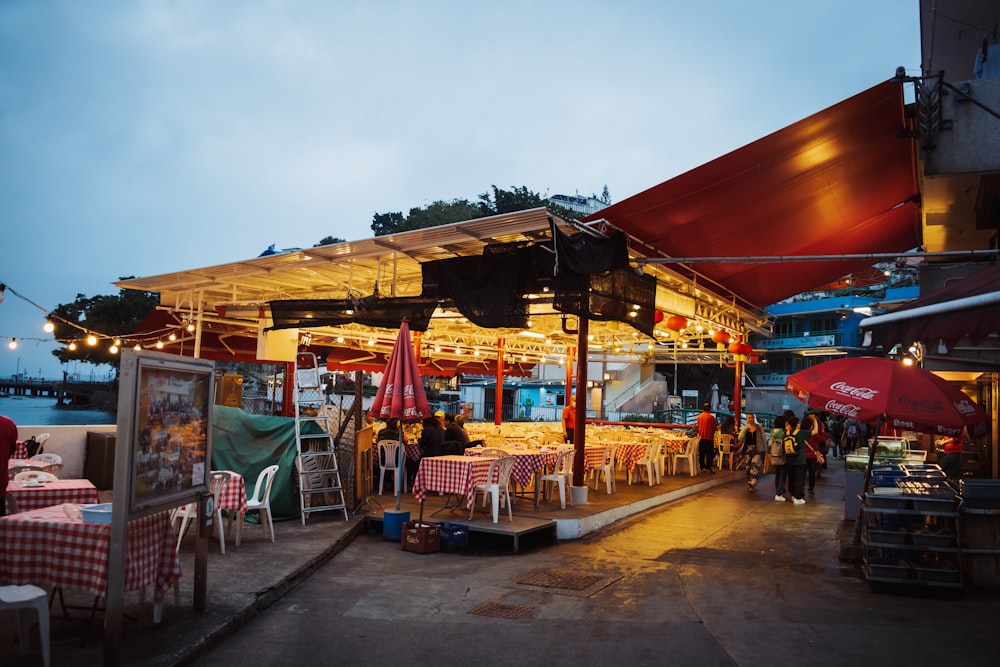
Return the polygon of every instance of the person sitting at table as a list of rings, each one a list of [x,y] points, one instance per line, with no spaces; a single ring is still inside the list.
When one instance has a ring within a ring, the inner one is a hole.
[[[456,451],[449,453],[462,453],[470,445],[470,440],[466,431],[457,422],[455,414],[448,412],[445,415],[445,443],[452,442],[457,443]]]
[[[443,454],[444,430],[439,421],[436,417],[432,416],[423,420],[421,433],[418,441],[418,446],[420,458],[414,460],[406,456],[406,470],[408,482],[412,485],[414,481],[419,467],[420,461],[423,457],[439,456]]]
[[[15,423],[6,416],[0,415],[0,461],[5,466],[3,474],[0,474],[0,516],[6,515],[6,490],[8,483],[8,475],[6,471],[7,462],[12,458],[15,452],[17,443],[17,428]]]

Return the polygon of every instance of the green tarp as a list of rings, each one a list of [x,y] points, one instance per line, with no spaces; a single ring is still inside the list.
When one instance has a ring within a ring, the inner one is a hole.
[[[278,463],[279,469],[272,486],[270,501],[273,519],[277,521],[298,518],[301,514],[294,484],[296,448],[294,418],[252,415],[236,408],[214,405],[213,410],[212,470],[229,470],[242,474],[245,480],[248,496],[253,497],[257,476],[267,466]]]

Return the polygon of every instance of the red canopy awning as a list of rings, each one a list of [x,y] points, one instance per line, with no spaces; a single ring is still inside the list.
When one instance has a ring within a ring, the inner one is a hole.
[[[1000,265],[993,265],[922,296],[887,314],[865,319],[860,322],[861,329],[871,334],[869,347],[883,346],[886,350],[898,343],[907,346],[914,341],[922,341],[930,346],[942,340],[950,349],[967,336],[972,344],[978,344],[1000,331]]]
[[[887,81],[796,123],[588,217],[586,221],[605,220],[668,257],[678,258],[787,256],[903,252],[921,244],[914,139],[899,137],[906,126],[902,86]],[[764,307],[873,264],[865,260],[749,263],[735,261],[691,264],[689,270],[711,279],[756,307]]]

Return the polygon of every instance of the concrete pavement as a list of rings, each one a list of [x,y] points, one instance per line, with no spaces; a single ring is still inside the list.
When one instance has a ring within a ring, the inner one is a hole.
[[[412,554],[363,530],[356,516],[349,524],[329,513],[313,515],[304,529],[297,521],[276,524],[277,543],[264,541],[258,526],[246,526],[243,545],[222,557],[211,544],[208,611],[197,614],[189,609],[191,577],[182,578],[182,606],[167,605],[162,625],[153,626],[149,606],[129,601],[121,654],[123,664],[161,665],[290,664],[294,662],[375,664],[401,660],[409,664],[534,664],[571,662],[584,665],[633,664],[840,664],[853,660],[922,664],[936,662],[985,664],[992,651],[991,626],[1000,598],[991,591],[968,591],[960,601],[930,596],[874,594],[856,566],[839,562],[843,527],[843,473],[833,461],[815,496],[804,506],[773,502],[772,476],[765,476],[757,493],[748,493],[740,478],[622,520],[578,540],[537,547],[516,555],[481,548],[453,554]],[[54,610],[53,665],[97,665],[103,662],[103,638],[79,611],[66,621]],[[6,665],[39,664],[39,655],[18,656],[9,624],[0,634],[0,662]],[[185,572],[192,572],[194,558],[187,546],[181,552]]]

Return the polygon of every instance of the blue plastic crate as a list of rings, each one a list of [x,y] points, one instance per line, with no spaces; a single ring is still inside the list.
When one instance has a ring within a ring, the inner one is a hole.
[[[890,467],[872,468],[871,479],[873,486],[880,487],[894,487],[896,480],[905,477],[906,473],[898,467],[894,466]]]
[[[453,552],[463,549],[468,546],[469,534],[469,528],[467,525],[448,522],[439,522],[440,530],[440,550],[446,552]]]

